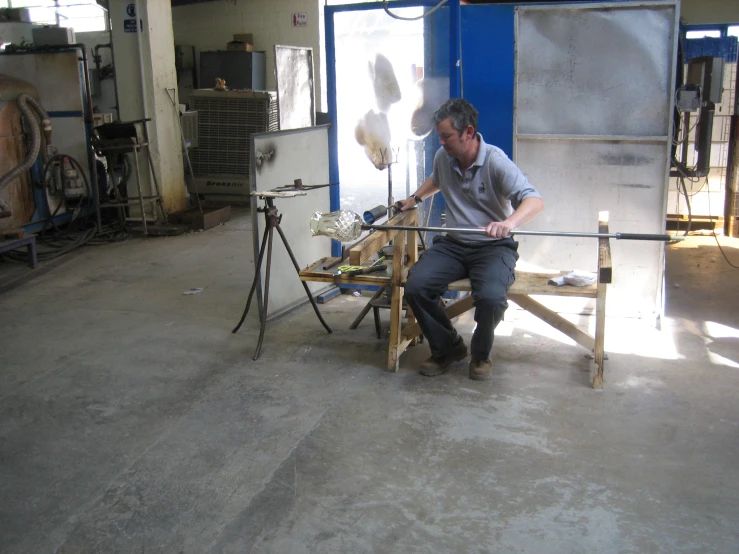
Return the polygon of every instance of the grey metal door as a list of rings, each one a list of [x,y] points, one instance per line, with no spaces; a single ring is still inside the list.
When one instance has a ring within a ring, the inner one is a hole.
[[[661,233],[665,226],[678,20],[677,4],[673,1],[517,7],[515,18],[516,49],[514,131],[514,157],[519,166],[540,189],[546,201],[546,211],[529,226],[551,230],[596,230],[599,210],[609,211],[612,230],[623,232]],[[658,243],[642,244],[624,241],[613,244],[614,283],[609,290],[609,314],[652,318],[661,314],[664,246]],[[527,261],[544,268],[594,270],[597,244],[585,239],[532,239],[521,239]]]

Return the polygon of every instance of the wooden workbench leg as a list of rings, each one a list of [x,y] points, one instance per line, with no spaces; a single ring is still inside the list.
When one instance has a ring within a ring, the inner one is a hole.
[[[410,269],[418,260],[418,232],[409,232],[407,235],[407,243],[408,261],[407,268]],[[406,306],[407,326],[417,322],[410,306]],[[415,346],[418,341],[418,337],[416,337],[410,342],[409,346]],[[415,210],[417,216],[418,210]],[[402,304],[401,309],[402,311]]]
[[[417,322],[411,308],[408,304],[406,307],[406,325],[411,325]],[[416,346],[419,342],[419,334],[410,340],[409,346]]]
[[[594,357],[595,371],[593,379],[593,388],[598,389],[603,389],[603,384],[604,364],[605,360],[604,343],[606,316],[606,294],[607,284],[598,284],[598,288],[596,300],[596,313],[595,336]]]
[[[403,287],[393,287],[390,315],[390,338],[388,354],[387,370],[391,372],[396,372],[399,367],[399,359],[402,352],[399,351],[399,345],[401,340],[402,308]]]
[[[387,367],[387,371],[396,372],[399,367],[399,358],[402,353],[399,348],[401,341],[403,292],[402,281],[402,276],[405,263],[405,240],[406,232],[401,232],[394,238],[393,261],[393,271],[391,287],[392,293],[392,297],[390,315],[390,332]]]

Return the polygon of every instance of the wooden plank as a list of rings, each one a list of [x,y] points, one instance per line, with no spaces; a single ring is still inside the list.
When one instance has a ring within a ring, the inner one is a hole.
[[[567,274],[567,272],[556,274],[539,273],[516,271],[516,280],[509,290],[509,294],[544,295],[595,298],[597,295],[597,287],[595,284],[584,287],[577,287],[569,285],[558,286],[547,284],[549,279],[555,277]],[[469,291],[471,288],[469,279],[464,279],[453,282],[449,286],[449,290]]]
[[[403,274],[401,276],[401,281],[404,282],[408,271],[418,260],[418,232],[407,232],[406,236],[407,244],[408,261],[406,266],[403,270]],[[407,318],[406,316],[407,325],[411,325],[417,321],[410,306],[407,306],[406,312]],[[407,346],[415,346],[417,343],[417,337],[413,337],[408,345],[403,346],[403,341],[399,347],[399,355],[402,354]]]
[[[358,275],[351,277],[343,277],[333,275],[337,271],[338,266],[329,270],[322,269],[325,264],[337,259],[338,258],[325,257],[311,264],[299,272],[299,278],[303,281],[333,283],[340,287],[343,284],[360,284],[376,286],[388,286],[391,282],[391,270],[364,275]]]
[[[598,285],[598,295],[596,299],[596,322],[594,351],[594,359],[595,371],[593,379],[593,388],[598,389],[603,389],[603,384],[604,366],[605,356],[604,345],[606,298],[607,284],[603,283]]]
[[[509,295],[510,299],[524,309],[547,323],[590,351],[594,351],[595,342],[594,338],[580,330],[573,324],[564,318],[528,296],[516,294],[517,295]]]
[[[349,250],[349,257],[350,265],[361,265],[365,262],[381,248],[401,233],[405,233],[405,231],[393,230],[383,231],[377,230],[361,241]],[[409,211],[399,213],[387,222],[388,225],[403,225],[405,226],[417,224],[417,214],[418,210],[407,210]]]
[[[410,346],[414,343],[416,339],[410,339],[403,336],[402,335],[399,343],[398,346],[398,353],[399,351],[398,359],[399,361],[399,356]],[[397,368],[394,370],[397,371]]]
[[[598,266],[598,283],[608,284],[612,283],[612,264],[610,243],[610,239],[599,238]],[[609,225],[608,221],[609,217],[609,212],[599,212],[599,233],[609,233]]]
[[[391,282],[391,278],[387,276],[383,277],[376,277],[377,274],[361,275],[345,278],[334,276],[328,273],[320,274],[314,274],[301,271],[299,277],[301,281],[315,282],[332,283],[338,286],[353,284],[354,285],[388,286]]]
[[[401,279],[405,262],[405,246],[406,232],[401,232],[396,235],[394,239],[393,250],[393,263],[392,296],[390,315],[390,332],[387,367],[387,370],[394,372],[398,370],[399,366],[399,358],[402,351],[399,347],[401,342],[402,309],[403,291]]]

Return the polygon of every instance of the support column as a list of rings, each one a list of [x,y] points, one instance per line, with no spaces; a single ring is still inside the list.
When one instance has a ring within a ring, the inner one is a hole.
[[[162,192],[165,208],[169,212],[185,209],[187,202],[187,193],[185,185],[178,110],[172,103],[171,96],[178,105],[171,6],[170,1],[152,0],[109,0],[109,9],[115,68],[121,119],[127,121],[149,118],[148,129],[153,167]],[[142,186],[145,195],[152,194],[154,189],[147,172],[142,170]],[[155,218],[154,205],[146,208],[147,217]]]
[[[725,236],[739,237],[739,125],[739,69],[737,73],[735,88],[735,99],[734,112],[731,118],[730,133],[728,150],[727,173],[725,187],[724,232]]]

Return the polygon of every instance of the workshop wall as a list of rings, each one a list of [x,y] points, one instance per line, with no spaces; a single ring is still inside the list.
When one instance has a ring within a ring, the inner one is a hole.
[[[681,16],[687,24],[695,25],[702,24],[724,24],[739,23],[739,2],[735,0],[682,0],[681,5]]]
[[[266,81],[268,90],[275,90],[274,61],[274,45],[281,45],[313,47],[317,108],[320,112],[325,104],[324,73],[321,69],[323,53],[323,0],[281,0],[277,2],[266,0],[240,0],[236,2],[221,0],[172,8],[175,44],[196,46],[196,64],[199,64],[199,51],[225,50],[228,43],[236,33],[253,33],[255,51],[265,51],[267,60]],[[298,22],[294,21],[293,14],[301,14]],[[207,83],[200,83],[201,87],[213,86]]]

